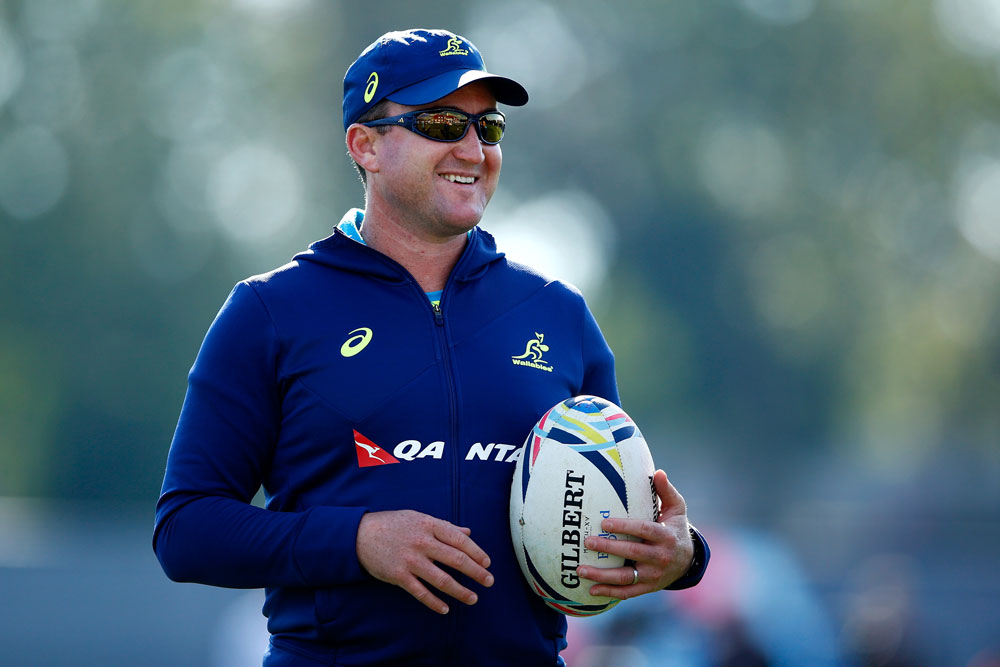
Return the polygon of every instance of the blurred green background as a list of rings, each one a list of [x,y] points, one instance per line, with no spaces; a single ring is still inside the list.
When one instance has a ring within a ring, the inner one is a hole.
[[[152,511],[190,366],[207,327],[235,281],[282,264],[311,241],[327,235],[346,208],[362,205],[362,190],[345,154],[340,102],[343,71],[383,31],[411,27],[446,27],[476,42],[490,69],[523,82],[532,102],[508,113],[504,177],[483,223],[507,252],[582,287],[616,354],[622,399],[717,551],[705,585],[685,595],[635,604],[575,632],[575,664],[606,664],[610,645],[628,645],[631,664],[725,664],[725,652],[795,664],[996,664],[1000,657],[1000,297],[1000,0],[712,0],[349,2],[318,0],[26,0],[0,2],[0,353],[0,640],[22,664],[242,664],[220,646],[237,593],[165,583],[149,547]],[[673,639],[641,630],[645,618],[686,630]]]

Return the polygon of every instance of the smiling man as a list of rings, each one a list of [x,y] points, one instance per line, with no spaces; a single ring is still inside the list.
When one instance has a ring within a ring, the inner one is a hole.
[[[346,146],[365,187],[365,209],[351,209],[329,236],[274,271],[239,282],[210,328],[189,377],[189,388],[169,453],[153,539],[156,553],[171,579],[233,587],[264,587],[271,639],[264,665],[557,665],[565,642],[566,622],[529,589],[519,571],[508,529],[508,497],[519,446],[537,419],[554,404],[576,394],[594,394],[619,403],[613,356],[578,290],[508,260],[478,223],[499,182],[506,118],[496,105],[525,105],[529,96],[517,82],[488,73],[477,49],[467,39],[440,29],[387,33],[365,50],[344,76]],[[708,546],[688,522],[684,500],[660,470],[653,479],[663,507],[657,521],[607,519],[603,529],[642,537],[643,543],[588,538],[587,547],[630,558],[634,567],[577,570],[596,594],[621,598],[697,584],[708,561]],[[250,504],[261,485],[266,493],[266,510]],[[531,349],[533,363],[517,363]]]

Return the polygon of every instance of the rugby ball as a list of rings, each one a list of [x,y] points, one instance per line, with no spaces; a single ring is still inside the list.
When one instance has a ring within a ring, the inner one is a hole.
[[[620,407],[597,396],[578,396],[559,403],[544,414],[530,432],[517,461],[511,488],[510,511],[511,535],[518,562],[529,586],[551,608],[569,616],[587,616],[605,612],[620,600],[588,593],[593,582],[580,578],[575,569],[582,564],[604,568],[626,566],[625,559],[585,548],[584,540],[591,535],[639,541],[631,536],[604,532],[600,522],[608,517],[656,520],[660,505],[652,481],[655,469],[646,442],[636,425]]]

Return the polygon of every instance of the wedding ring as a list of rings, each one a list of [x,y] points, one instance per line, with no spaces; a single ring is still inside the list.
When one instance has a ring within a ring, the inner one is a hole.
[[[638,581],[639,576],[637,568],[633,565],[633,579],[631,583],[633,585],[635,585]]]

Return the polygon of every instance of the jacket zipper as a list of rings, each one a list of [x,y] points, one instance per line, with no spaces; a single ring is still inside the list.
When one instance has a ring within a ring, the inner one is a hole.
[[[458,418],[457,393],[455,386],[454,369],[452,363],[447,334],[442,308],[440,303],[432,305],[447,383],[449,406],[450,447],[452,470],[452,519],[457,525],[460,521],[459,465]],[[442,302],[445,296],[442,292]]]
[[[471,248],[467,246],[448,278],[442,292],[441,298],[437,304],[431,303],[415,278],[403,267],[392,260],[418,292],[420,297],[432,310],[447,382],[449,406],[450,447],[445,447],[451,452],[452,476],[452,521],[459,526],[460,496],[460,485],[459,481],[460,465],[458,434],[458,408],[454,374],[441,302],[444,302],[454,277],[458,272],[464,259],[471,254]],[[458,647],[460,634],[458,631],[459,615],[453,611],[450,615],[451,634],[455,639],[451,653],[454,654]],[[453,610],[462,604],[456,601],[449,605]],[[373,252],[378,252],[369,248]]]
[[[472,254],[472,245],[476,240],[470,235],[469,243],[456,263],[447,279],[438,304],[431,303],[415,278],[401,265],[390,258],[386,258],[375,250],[364,244],[366,250],[378,254],[397,267],[419,293],[420,297],[432,309],[439,343],[446,374],[449,399],[450,431],[449,437],[452,465],[452,519],[457,523],[459,519],[460,503],[460,496],[458,479],[460,471],[460,459],[458,451],[458,412],[454,373],[449,351],[447,335],[441,304],[464,260]]]
[[[446,448],[450,453],[451,467],[452,521],[455,525],[461,525],[459,517],[460,505],[460,464],[458,434],[458,411],[454,372],[448,342],[448,337],[441,305],[450,284],[446,284],[438,303],[432,303],[428,302],[432,309],[447,382],[449,406],[449,440],[450,446]],[[459,614],[452,612],[449,617],[453,637],[458,637]],[[454,653],[458,646],[457,640],[451,651],[454,658]],[[450,607],[461,606],[456,602],[452,602]]]

